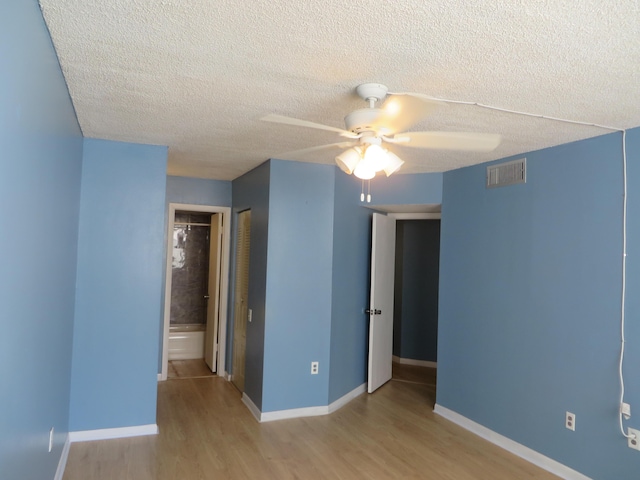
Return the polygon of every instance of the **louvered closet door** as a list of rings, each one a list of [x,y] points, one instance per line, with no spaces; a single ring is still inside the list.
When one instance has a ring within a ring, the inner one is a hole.
[[[249,263],[250,249],[251,211],[247,210],[238,214],[238,230],[236,250],[235,292],[234,309],[234,329],[233,352],[232,381],[242,393],[244,389],[245,358],[246,344],[246,334],[248,314]]]

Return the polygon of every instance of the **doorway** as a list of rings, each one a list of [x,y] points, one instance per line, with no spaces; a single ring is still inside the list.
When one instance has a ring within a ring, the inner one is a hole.
[[[430,220],[397,220],[396,225],[396,245],[394,295],[393,371],[392,380],[418,383],[429,387],[429,400],[435,404],[435,392],[437,368],[438,298],[439,281],[440,219]]]
[[[401,221],[412,220],[437,220],[436,230],[432,229],[431,235],[436,234],[435,249],[436,269],[439,262],[439,205],[427,206],[431,212],[402,213],[401,206],[376,206],[376,210],[385,211],[387,215],[374,214],[374,222],[372,248],[371,286],[369,348],[369,389],[370,394],[376,388],[392,378],[403,380],[407,373],[412,377],[411,381],[415,381],[415,375],[425,374],[425,383],[431,384],[435,390],[435,350],[433,354],[433,360],[425,360],[423,355],[415,355],[415,350],[407,349],[406,358],[399,348],[393,353],[394,347],[401,344],[402,316],[403,300],[396,298],[402,295],[402,285],[397,285],[398,275],[394,260],[403,253],[397,250],[403,246],[396,244],[397,227]],[[385,231],[385,236],[390,237],[381,248],[373,248],[376,243],[376,219],[379,221],[385,218],[389,219],[380,223],[379,228]],[[436,290],[431,297],[431,301],[435,301],[435,312],[433,320],[436,332],[431,334],[437,338],[437,286],[439,273],[436,272],[435,279]],[[375,265],[380,262],[384,265],[389,263],[389,256],[395,257],[386,268],[391,274],[383,274],[380,279],[374,274],[377,269]],[[416,321],[414,317],[412,326],[414,331],[409,333],[409,346],[416,343]],[[413,264],[413,259],[408,259],[414,271],[414,275],[421,275],[422,271]],[[378,285],[374,296],[374,283],[382,279],[384,284],[383,293]],[[418,311],[413,314],[420,321],[422,305],[418,301]],[[394,311],[391,319],[384,320],[389,317],[383,314],[389,310],[391,304]],[[421,281],[423,277],[419,276],[412,280],[417,283],[416,278]],[[377,326],[382,323],[388,326],[384,328]],[[380,304],[379,296],[384,300]],[[416,308],[415,303],[411,307]]]
[[[207,366],[201,361],[196,369],[212,371],[226,377],[225,363],[226,328],[228,287],[230,223],[230,207],[221,207],[170,203],[168,215],[167,254],[161,370],[159,380],[166,380],[169,375],[169,357],[179,358],[182,350],[190,352],[202,348],[202,359],[206,359]],[[183,280],[185,285],[179,286],[174,280]],[[185,370],[192,369],[191,365],[184,365]],[[184,355],[192,357],[192,352]]]

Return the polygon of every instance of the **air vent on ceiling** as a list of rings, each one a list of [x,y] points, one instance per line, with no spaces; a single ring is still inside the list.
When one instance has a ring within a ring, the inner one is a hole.
[[[526,183],[526,158],[515,160],[496,165],[488,166],[486,176],[486,188],[492,188],[521,183]]]

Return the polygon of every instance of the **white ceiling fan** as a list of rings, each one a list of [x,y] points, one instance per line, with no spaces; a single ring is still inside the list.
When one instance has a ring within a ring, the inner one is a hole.
[[[363,99],[369,103],[369,107],[353,111],[345,117],[345,129],[338,128],[285,116],[273,114],[265,116],[260,120],[284,124],[332,131],[347,139],[341,142],[307,148],[289,154],[300,154],[329,148],[348,148],[334,159],[339,167],[348,174],[352,174],[364,180],[373,178],[377,172],[384,171],[388,176],[397,171],[404,162],[395,154],[382,146],[384,144],[403,147],[488,152],[493,150],[500,144],[501,135],[469,132],[445,132],[433,131],[411,132],[404,131],[446,103],[415,93],[389,93],[387,86],[376,83],[367,83],[358,86],[355,91]],[[375,104],[388,97],[380,108]]]

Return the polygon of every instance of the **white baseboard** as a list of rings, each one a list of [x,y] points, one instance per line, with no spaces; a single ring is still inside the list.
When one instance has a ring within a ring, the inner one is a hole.
[[[437,362],[411,359],[398,357],[400,356],[392,355],[392,361],[401,364],[405,365],[420,366],[432,368],[437,368]]]
[[[318,406],[316,407],[308,407],[276,411],[262,413],[260,421],[265,422],[287,419],[316,416],[320,416],[328,414],[328,406]]]
[[[591,480],[590,478],[552,459],[489,429],[459,414],[440,405],[436,404],[433,412],[439,415],[486,440],[516,455],[533,464],[566,480]]]
[[[62,480],[63,478],[66,465],[70,448],[70,438],[69,434],[67,434],[63,448],[61,454],[55,476],[53,480]]]
[[[242,402],[247,406],[250,411],[258,421],[259,423],[261,420],[261,413],[257,406],[254,403],[247,394],[243,392],[242,397]]]
[[[328,406],[328,413],[332,413],[336,411],[366,391],[367,387],[367,383],[365,382],[351,391],[341,397],[333,402]]]
[[[69,432],[69,439],[71,443],[78,442],[99,440],[139,436],[150,435],[154,435],[158,434],[158,428],[157,424],[147,424],[149,425],[144,425],[128,427],[103,429]]]
[[[323,406],[309,407],[276,411],[262,413],[246,394],[243,394],[242,400],[259,422],[266,422],[287,419],[327,415],[336,411],[358,396],[366,391],[366,382],[354,389],[327,406]]]

